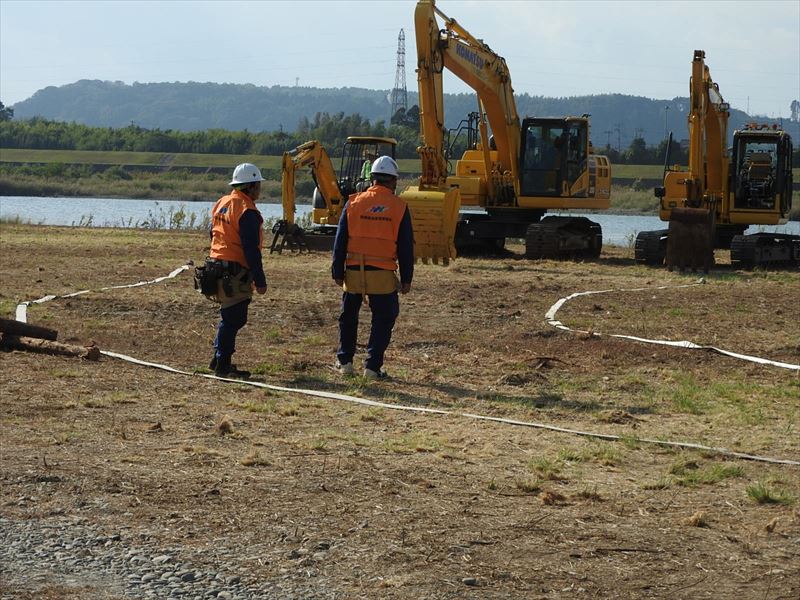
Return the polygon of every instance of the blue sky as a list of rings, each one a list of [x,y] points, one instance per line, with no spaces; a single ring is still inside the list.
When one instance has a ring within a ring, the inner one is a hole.
[[[404,28],[406,39],[406,78],[408,90],[415,90],[414,0],[345,2],[297,0],[292,2],[126,1],[55,2],[0,0],[0,100],[8,106],[25,99],[41,88],[92,79],[132,82],[197,81],[326,87],[360,87],[389,90],[394,84],[398,32]],[[440,0],[436,6],[507,59],[516,93],[550,96],[619,93],[664,99],[687,95],[693,49],[704,49],[713,78],[732,107],[772,117],[788,117],[791,101],[800,98],[800,1],[613,2],[607,1],[518,2]],[[451,75],[445,82],[446,92],[469,91]]]

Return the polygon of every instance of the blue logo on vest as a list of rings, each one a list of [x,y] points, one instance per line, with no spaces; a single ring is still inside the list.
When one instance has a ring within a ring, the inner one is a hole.
[[[368,212],[373,213],[381,213],[386,211],[388,207],[381,205],[378,205],[371,207]]]

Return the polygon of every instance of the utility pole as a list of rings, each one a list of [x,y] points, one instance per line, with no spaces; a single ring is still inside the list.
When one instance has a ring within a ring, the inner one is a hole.
[[[398,36],[398,44],[395,83],[391,93],[391,110],[390,121],[401,107],[406,113],[407,109],[407,93],[405,71],[405,39],[404,30],[401,29]]]
[[[634,129],[634,137],[637,138],[641,138],[643,137],[644,129],[640,127],[638,127]]]
[[[606,148],[609,149],[611,148],[610,141],[610,136],[612,132],[613,134],[613,130],[607,130],[603,131],[607,136],[607,141]]]
[[[664,112],[664,139],[666,139],[668,135],[668,127],[667,122],[668,112],[670,107],[667,105],[665,105]]]
[[[614,131],[617,133],[617,151],[621,153],[621,129],[622,123],[617,123],[616,122]]]

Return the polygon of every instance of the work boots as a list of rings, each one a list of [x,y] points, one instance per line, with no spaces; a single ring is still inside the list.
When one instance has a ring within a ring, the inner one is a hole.
[[[231,363],[230,357],[224,358],[219,358],[215,355],[212,359],[208,367],[213,370],[215,375],[219,377],[239,379],[249,379],[251,374],[250,371],[237,369],[237,367]]]

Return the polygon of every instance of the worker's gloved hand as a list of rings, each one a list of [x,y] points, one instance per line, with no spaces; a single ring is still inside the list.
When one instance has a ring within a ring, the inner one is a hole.
[[[256,292],[260,295],[264,295],[267,291],[267,287],[266,285],[262,287],[256,287]]]
[[[411,283],[409,282],[407,283],[401,283],[401,285],[400,290],[401,294],[406,294],[410,292],[411,290]]]
[[[334,279],[335,283],[340,287],[343,287],[344,283],[344,279]]]

